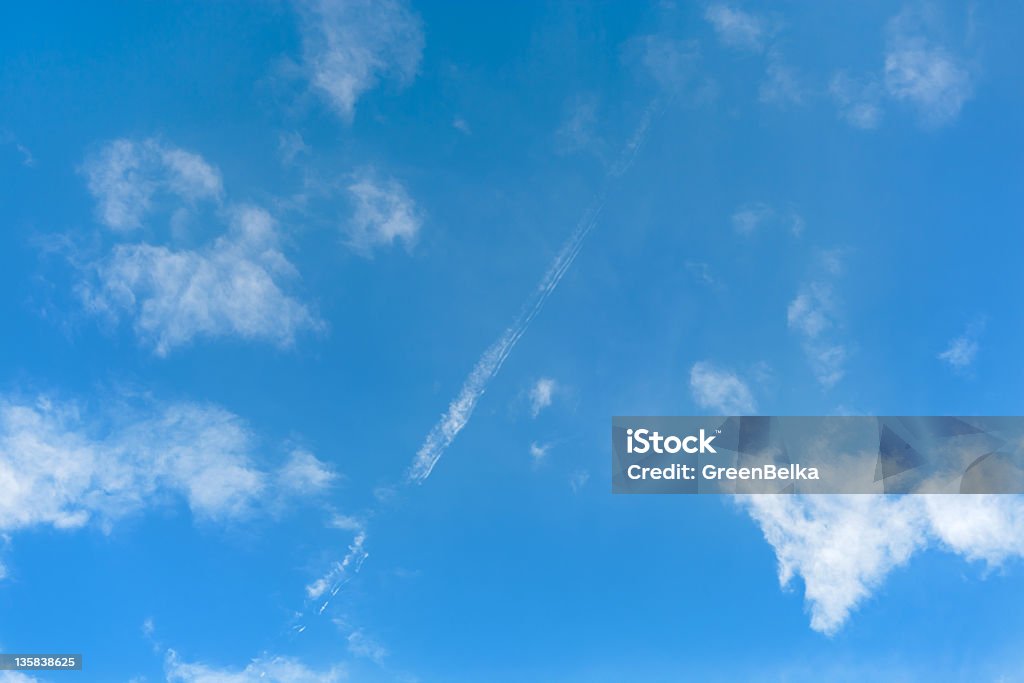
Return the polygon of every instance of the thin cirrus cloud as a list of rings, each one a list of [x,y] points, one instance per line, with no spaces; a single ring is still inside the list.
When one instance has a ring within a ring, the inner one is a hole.
[[[829,92],[842,118],[855,127],[863,129],[877,129],[883,117],[883,100],[907,105],[913,109],[922,127],[934,130],[953,122],[973,95],[975,75],[967,60],[936,40],[935,14],[909,6],[890,20],[885,27],[885,50],[881,72],[854,75],[845,70],[836,71],[829,83]]]
[[[220,668],[199,662],[186,662],[175,651],[170,650],[165,657],[165,671],[167,683],[337,683],[348,678],[345,668],[340,665],[335,665],[323,670],[313,669],[299,659],[290,657],[266,655],[255,658],[243,669]]]
[[[717,3],[707,7],[704,15],[706,20],[711,24],[720,40],[728,46],[753,52],[762,52],[765,48],[766,42],[774,32],[772,25],[764,18],[727,4]]]
[[[199,337],[229,337],[268,341],[282,347],[291,345],[299,331],[322,329],[324,325],[308,307],[284,291],[284,281],[297,279],[297,271],[283,253],[276,220],[262,208],[242,205],[226,207],[215,213],[228,218],[229,230],[206,245],[188,249],[144,242],[118,242],[105,254],[86,263],[76,290],[87,311],[112,319],[129,318],[140,341],[161,357]],[[199,155],[152,140],[134,141],[120,138],[109,143],[83,165],[90,191],[96,200],[98,220],[119,235],[138,227],[159,208],[174,215],[202,199],[224,201],[220,172]],[[169,199],[159,207],[154,206],[154,196]]]
[[[973,94],[972,76],[965,62],[943,46],[930,39],[928,21],[917,12],[908,9],[893,18],[887,27],[887,46],[884,68],[884,81],[887,92],[893,99],[910,104],[915,108],[923,125],[934,128],[947,124],[957,117],[965,103]]]
[[[156,139],[138,141],[119,139],[109,143],[86,160],[81,169],[87,180],[88,189],[96,201],[97,219],[113,231],[128,231],[141,227],[146,216],[154,207],[154,202],[161,197],[168,197],[178,202],[193,203],[203,200],[219,200],[223,194],[223,184],[220,172],[197,154],[168,145]]]
[[[184,402],[166,403],[129,397],[112,401],[102,411],[90,410],[76,401],[59,401],[43,396],[32,399],[5,396],[0,399],[0,480],[19,482],[0,501],[0,534],[47,526],[58,529],[74,529],[92,525],[108,531],[118,520],[153,506],[183,500],[197,520],[218,522],[241,518],[310,491],[325,490],[336,477],[330,468],[310,453],[295,450],[275,469],[258,465],[256,437],[239,417],[215,405]]]
[[[816,379],[823,388],[830,389],[844,377],[848,353],[846,345],[838,340],[838,329],[839,309],[833,281],[843,271],[842,252],[837,250],[821,251],[817,256],[815,265],[819,273],[818,277],[803,284],[795,297],[787,306],[787,326],[800,337],[803,350]]]
[[[968,325],[964,333],[951,340],[945,350],[936,356],[956,371],[965,371],[972,366],[979,350],[979,339],[984,327],[983,318]]]
[[[691,367],[690,378],[690,388],[693,399],[702,409],[711,409],[722,415],[749,415],[757,412],[756,402],[750,389],[744,381],[733,371],[719,367],[708,361],[698,361]]]
[[[829,636],[839,631],[857,607],[868,599],[893,569],[906,564],[914,554],[929,548],[938,548],[994,569],[1011,559],[1024,557],[1024,499],[1019,496],[963,496],[949,495],[905,496],[835,495],[807,496],[763,495],[738,498],[758,525],[777,555],[780,584],[785,588],[797,575],[803,580],[812,628]]]
[[[355,252],[368,256],[377,248],[390,246],[399,241],[409,250],[415,243],[423,222],[422,214],[401,182],[393,178],[380,178],[370,171],[360,171],[347,187],[353,210],[345,230],[348,244]]]
[[[418,72],[424,45],[424,35],[419,17],[401,0],[311,0],[299,3],[302,31],[303,70],[311,85],[345,122],[353,120],[358,100],[382,81],[389,80],[401,87],[409,84]]]

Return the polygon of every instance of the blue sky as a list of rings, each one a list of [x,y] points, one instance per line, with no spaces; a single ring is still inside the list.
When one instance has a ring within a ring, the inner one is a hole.
[[[659,4],[282,2],[7,6],[0,22],[0,321],[0,651],[82,652],[83,673],[0,674],[0,683],[64,680],[189,683],[331,683],[335,681],[1022,680],[1024,506],[1018,498],[751,498],[610,495],[608,428],[612,414],[1021,414],[1022,171],[1020,8],[997,3]]]

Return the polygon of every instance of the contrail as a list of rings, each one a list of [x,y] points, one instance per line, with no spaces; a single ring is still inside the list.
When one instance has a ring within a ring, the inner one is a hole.
[[[655,107],[652,103],[645,111],[640,124],[622,151],[618,161],[607,173],[605,187],[591,207],[587,210],[556,256],[524,306],[515,322],[481,356],[466,379],[459,393],[429,433],[410,466],[407,477],[410,482],[421,483],[426,480],[441,457],[468,422],[479,400],[517,343],[573,263],[586,238],[596,224],[603,208],[608,191],[608,181],[622,176],[629,168],[647,137]]]

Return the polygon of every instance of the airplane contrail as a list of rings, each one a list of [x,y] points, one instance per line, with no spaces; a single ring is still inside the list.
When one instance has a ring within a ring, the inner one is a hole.
[[[596,224],[603,208],[608,191],[607,181],[621,177],[628,170],[647,137],[655,107],[652,103],[645,111],[640,124],[624,148],[617,163],[606,174],[606,186],[593,204],[585,213],[563,245],[540,281],[537,288],[528,299],[515,322],[484,352],[467,377],[460,391],[428,434],[409,468],[407,477],[410,482],[421,483],[427,479],[441,457],[468,422],[478,402],[514,347],[560,282],[580,251],[584,241]]]

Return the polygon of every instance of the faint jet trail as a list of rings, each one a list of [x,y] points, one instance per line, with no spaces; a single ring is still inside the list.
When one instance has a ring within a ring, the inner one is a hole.
[[[585,213],[554,259],[535,290],[528,299],[515,322],[481,356],[466,379],[459,393],[429,433],[409,468],[407,478],[409,482],[420,483],[426,480],[441,457],[468,422],[479,400],[517,343],[573,263],[588,235],[597,223],[609,190],[608,181],[621,177],[632,165],[647,136],[656,107],[653,103],[645,111],[638,127],[620,154],[618,161],[606,173],[606,185],[590,208]]]

